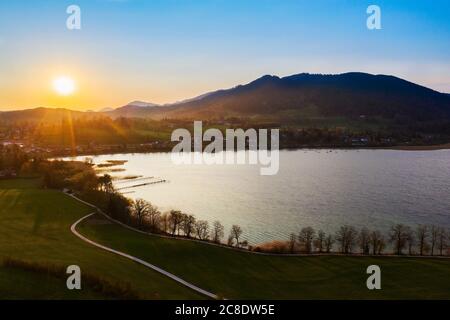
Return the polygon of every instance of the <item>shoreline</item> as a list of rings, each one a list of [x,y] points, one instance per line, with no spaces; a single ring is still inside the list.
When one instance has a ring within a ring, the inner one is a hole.
[[[335,151],[340,150],[349,151],[372,150],[383,150],[406,151],[427,151],[450,150],[450,142],[445,144],[433,145],[413,145],[409,146],[403,145],[387,147],[373,147],[369,146],[365,147],[336,147],[314,146],[309,146],[293,148],[280,148],[279,151],[286,151],[309,150],[331,150]],[[89,157],[93,157],[106,155],[129,154],[141,154],[164,153],[170,153],[172,150],[121,150],[113,152],[109,151],[94,153],[80,153],[73,155],[68,154],[62,155],[52,155],[47,158],[66,158],[83,157],[81,156]]]
[[[74,194],[71,194],[63,191],[64,194],[96,210],[95,212],[91,213],[74,223],[74,226],[89,216],[92,216],[98,214],[110,221],[132,231],[149,236],[183,241],[187,241],[204,244],[245,253],[265,256],[288,257],[308,257],[329,256],[352,257],[367,257],[402,258],[414,258],[437,259],[450,259],[450,256],[444,255],[430,255],[404,254],[398,255],[394,253],[366,254],[354,252],[355,253],[327,252],[318,252],[304,253],[300,252],[294,253],[281,253],[258,251],[250,250],[245,248],[230,246],[223,243],[216,243],[193,238],[189,238],[180,236],[173,236],[165,234],[154,233],[147,231],[141,230],[117,220],[113,218],[93,204],[83,200]]]
[[[450,143],[445,143],[447,144],[433,145],[413,146],[394,146],[386,149],[390,150],[407,151],[431,151],[442,150],[446,150],[450,149]]]

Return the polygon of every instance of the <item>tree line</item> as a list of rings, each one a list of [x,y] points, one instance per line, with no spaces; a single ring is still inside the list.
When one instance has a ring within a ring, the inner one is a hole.
[[[450,231],[442,227],[431,225],[419,225],[415,228],[401,224],[392,225],[387,233],[383,233],[378,230],[371,230],[365,227],[359,230],[352,226],[348,225],[341,226],[334,234],[326,233],[322,230],[317,231],[311,227],[303,227],[298,234],[291,233],[288,240],[284,242],[276,242],[270,243],[256,247],[254,250],[282,253],[334,253],[350,254],[357,253],[367,255],[379,255],[387,253],[387,249],[390,244],[393,251],[392,253],[398,255],[408,254],[409,255],[441,255],[439,256],[448,255],[448,251],[450,242]]]
[[[171,210],[167,212],[160,212],[156,206],[143,199],[137,199],[135,200],[130,200],[128,223],[137,228],[151,232],[168,235],[176,237],[184,237],[192,239],[197,239],[203,241],[210,241],[219,244],[223,244],[225,234],[223,225],[218,219],[211,224],[207,220],[197,219],[194,215],[185,213],[179,210]],[[248,247],[247,241],[242,241],[243,229],[238,225],[232,225],[226,243],[227,245],[242,248]]]

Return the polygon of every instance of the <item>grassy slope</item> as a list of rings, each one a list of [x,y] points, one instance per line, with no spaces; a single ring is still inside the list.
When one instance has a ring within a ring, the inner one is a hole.
[[[80,226],[79,230],[93,239],[117,249],[133,254],[170,271],[208,290],[222,294],[228,298],[273,298],[277,299],[316,298],[450,298],[450,260],[343,257],[274,257],[254,255],[196,243],[143,235],[112,224],[99,223],[98,216],[96,221],[90,221]],[[101,275],[110,280],[130,283],[134,289],[147,298],[201,298],[193,292],[154,272],[127,260],[89,246],[71,234],[69,228],[74,221],[90,212],[89,208],[56,191],[38,189],[33,180],[0,181],[0,260],[8,256],[20,259],[61,265],[78,264],[84,272]],[[87,290],[80,292],[67,292],[64,280],[8,268],[0,268],[0,298],[95,298],[99,295]],[[367,291],[365,284],[366,279],[365,268],[372,263],[382,267],[382,291]]]
[[[66,267],[71,264],[78,264],[83,272],[100,276],[115,282],[128,283],[145,298],[171,298],[175,299],[192,298],[202,298],[192,291],[157,273],[128,260],[100,250],[83,242],[72,234],[69,229],[71,224],[92,210],[58,191],[37,189],[36,180],[0,180],[0,261],[7,256],[32,262],[54,264]],[[67,293],[64,279],[51,279],[43,275],[7,268],[0,267],[0,298],[88,298],[99,297],[88,290],[79,292]],[[23,280],[19,282],[14,281],[14,278]]]
[[[95,240],[119,250],[135,255],[159,266],[203,288],[230,298],[252,299],[256,298],[279,299],[376,299],[380,298],[393,299],[408,299],[423,298],[450,299],[450,260],[397,258],[347,257],[318,256],[314,257],[284,257],[264,256],[230,250],[193,242],[159,238],[137,233],[112,224],[91,224],[87,221],[79,229],[82,233]],[[382,290],[369,291],[366,287],[366,267],[372,264],[378,264],[382,270]]]
[[[59,278],[46,274],[36,273],[19,269],[2,267],[0,270],[0,299],[33,299],[33,300],[45,298],[46,299],[101,299],[105,298],[101,294],[96,292],[89,288],[84,287],[82,293],[76,290],[61,289],[64,282]]]

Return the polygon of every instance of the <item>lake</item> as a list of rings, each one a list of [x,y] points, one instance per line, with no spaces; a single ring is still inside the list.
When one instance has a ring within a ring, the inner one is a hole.
[[[392,224],[403,223],[414,227],[418,224],[431,224],[450,227],[450,150],[425,151],[363,150],[320,150],[280,151],[280,172],[273,176],[260,176],[258,165],[176,165],[172,163],[170,153],[128,154],[103,155],[93,157],[95,163],[101,163],[107,160],[129,160],[122,167],[126,171],[111,173],[115,176],[139,175],[165,179],[170,182],[122,190],[131,192],[125,195],[132,198],[144,198],[163,210],[178,209],[209,221],[219,220],[226,226],[226,235],[232,223],[240,225],[244,231],[244,237],[252,244],[275,240],[286,240],[291,232],[297,233],[302,227],[309,226],[329,232],[335,232],[341,224],[350,224],[358,228],[365,227],[387,231]],[[116,185],[122,187],[139,183],[131,181]]]

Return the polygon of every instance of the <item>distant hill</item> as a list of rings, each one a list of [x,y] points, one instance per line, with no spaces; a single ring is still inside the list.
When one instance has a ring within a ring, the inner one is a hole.
[[[107,115],[114,118],[119,117],[149,117],[153,113],[161,109],[159,105],[152,103],[140,101],[133,101],[126,105],[103,113]]]
[[[92,111],[88,112],[75,111],[71,110],[62,108],[46,108],[40,107],[38,108],[30,109],[4,112],[0,112],[0,121],[17,122],[46,122],[50,123],[59,122],[65,119],[74,119],[99,116],[103,115]]]
[[[410,82],[391,76],[360,73],[348,73],[336,75],[321,75],[305,73],[281,78],[274,76],[266,75],[246,85],[241,85],[231,89],[218,91],[200,99],[176,105],[164,111],[165,117],[180,117],[205,118],[229,116],[284,116],[305,118],[310,117],[355,117],[363,115],[385,118],[404,117],[419,121],[424,120],[450,118],[450,96]]]
[[[266,75],[247,84],[224,90],[220,90],[169,105],[160,105],[139,101],[135,101],[111,111],[96,113],[84,113],[62,109],[49,109],[41,108],[30,110],[7,112],[0,113],[0,119],[20,120],[33,119],[57,119],[69,114],[73,117],[103,115],[113,117],[147,117],[155,119],[169,118],[204,119],[231,117],[270,117],[292,121],[311,118],[351,118],[364,116],[390,119],[399,118],[417,122],[432,120],[450,120],[450,96],[393,76],[352,72],[335,75],[328,75],[303,73],[281,78],[276,76]]]

